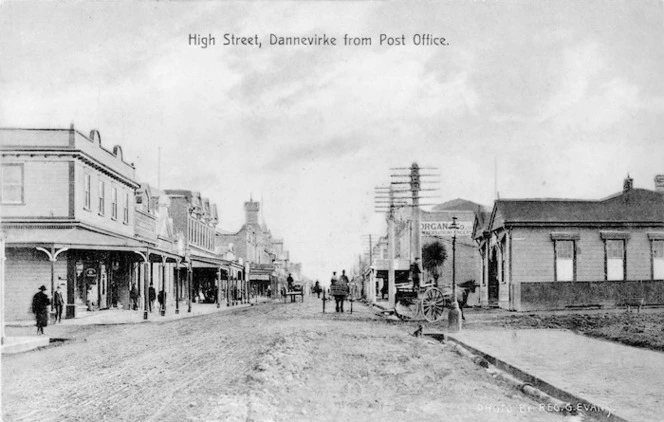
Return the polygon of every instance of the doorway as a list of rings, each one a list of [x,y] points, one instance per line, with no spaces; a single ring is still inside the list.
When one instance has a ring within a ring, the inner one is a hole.
[[[499,299],[499,291],[498,268],[498,261],[497,257],[496,248],[492,248],[489,260],[488,283],[488,302],[490,306],[497,306]]]

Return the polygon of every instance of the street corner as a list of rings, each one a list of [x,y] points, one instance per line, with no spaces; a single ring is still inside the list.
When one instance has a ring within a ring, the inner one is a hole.
[[[3,343],[1,347],[1,353],[4,355],[16,354],[49,346],[51,342],[49,337],[43,336],[33,336],[29,337],[6,337],[3,339]]]

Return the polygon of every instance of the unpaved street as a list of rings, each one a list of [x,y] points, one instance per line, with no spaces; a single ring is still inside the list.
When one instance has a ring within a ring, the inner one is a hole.
[[[273,303],[181,320],[161,323],[87,327],[60,327],[76,339],[55,347],[2,357],[3,421],[96,421],[100,420],[125,421],[327,421],[554,420],[563,421],[565,417],[539,410],[538,404],[489,375],[486,371],[429,338],[410,336],[411,328],[377,318],[370,309],[356,304],[353,314],[320,313],[320,301],[309,298],[304,304]]]

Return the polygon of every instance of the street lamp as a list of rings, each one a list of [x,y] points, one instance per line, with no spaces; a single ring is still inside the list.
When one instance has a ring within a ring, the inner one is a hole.
[[[456,293],[456,284],[455,263],[456,241],[456,232],[459,228],[457,221],[457,217],[452,217],[453,223],[448,227],[453,230],[452,245],[452,299],[451,308],[448,315],[448,328],[450,332],[457,332],[461,330],[460,310],[458,304]]]
[[[453,230],[452,245],[453,258],[452,263],[452,273],[453,295],[456,300],[456,291],[455,268],[455,261],[456,239],[456,232],[459,227],[457,223],[457,217],[452,217],[453,221],[449,228]]]

